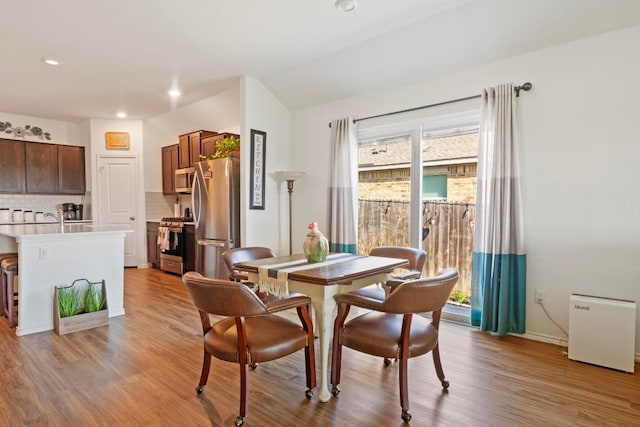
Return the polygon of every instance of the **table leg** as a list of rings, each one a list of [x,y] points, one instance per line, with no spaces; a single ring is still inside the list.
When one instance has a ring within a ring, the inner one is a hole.
[[[329,353],[330,341],[332,334],[332,327],[333,313],[336,307],[336,303],[332,296],[328,298],[312,298],[312,302],[316,316],[316,326],[319,337],[320,355],[320,365],[321,369],[319,390],[318,397],[321,402],[328,402],[331,396],[329,389],[328,379],[329,369]]]

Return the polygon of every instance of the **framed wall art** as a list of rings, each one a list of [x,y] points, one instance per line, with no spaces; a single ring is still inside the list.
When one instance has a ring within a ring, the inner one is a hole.
[[[251,129],[250,134],[251,142],[250,147],[251,151],[250,160],[250,209],[265,209],[265,176],[266,154],[266,132]]]
[[[106,149],[127,150],[130,148],[130,141],[128,132],[105,132],[105,139]]]

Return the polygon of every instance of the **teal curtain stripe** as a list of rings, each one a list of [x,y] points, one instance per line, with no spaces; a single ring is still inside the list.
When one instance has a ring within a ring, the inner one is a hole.
[[[472,297],[471,320],[472,325],[479,326],[484,331],[488,331],[501,335],[509,333],[525,333],[526,299],[526,255],[504,254],[494,254],[478,252],[474,252],[472,259]]]
[[[345,244],[333,243],[334,242],[330,243],[330,252],[341,253],[346,253],[357,254],[357,245],[355,244]]]

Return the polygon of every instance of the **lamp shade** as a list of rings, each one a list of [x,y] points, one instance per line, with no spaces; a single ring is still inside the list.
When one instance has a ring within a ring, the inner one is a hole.
[[[279,180],[284,181],[294,181],[299,179],[303,177],[305,174],[304,172],[294,171],[276,171],[275,173]]]

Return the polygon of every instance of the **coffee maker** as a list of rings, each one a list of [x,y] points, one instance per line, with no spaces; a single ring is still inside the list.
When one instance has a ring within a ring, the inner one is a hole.
[[[63,203],[62,206],[62,214],[64,219],[67,220],[72,220],[76,219],[76,217],[75,208],[73,203]]]

